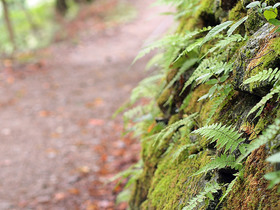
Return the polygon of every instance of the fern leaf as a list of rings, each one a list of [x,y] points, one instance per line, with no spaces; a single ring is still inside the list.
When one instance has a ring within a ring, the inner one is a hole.
[[[235,30],[237,28],[244,22],[248,19],[248,16],[246,16],[244,17],[231,26],[229,30],[227,31],[227,35],[229,36],[233,35],[232,34]]]
[[[212,106],[209,112],[209,116],[206,122],[206,124],[207,126],[218,109],[219,107],[222,103],[228,96],[231,92],[233,90],[232,85],[228,84],[224,86],[223,85],[223,90],[220,92],[219,93],[220,95],[215,97],[214,99],[215,101]]]
[[[204,202],[202,201],[208,198],[212,199],[211,198],[213,197],[212,194],[218,192],[221,188],[221,186],[216,182],[215,182],[211,184],[207,184],[204,189],[204,191],[200,192],[197,196],[193,198],[189,201],[187,206],[186,206],[181,210],[192,210],[196,208],[199,203]],[[211,196],[208,195],[211,194]]]
[[[182,153],[183,152],[190,147],[196,145],[194,144],[187,144],[182,146],[173,154],[172,161],[175,161]]]
[[[203,57],[205,57],[207,54],[212,53],[218,49],[220,50],[225,48],[227,46],[235,42],[239,42],[245,40],[245,38],[243,38],[240,34],[236,34],[229,37],[226,37],[215,44],[215,46],[210,49]]]
[[[165,46],[174,45],[175,45],[182,42],[183,41],[182,38],[183,38],[182,35],[178,34],[172,34],[174,35],[169,35],[157,41],[141,50],[132,63],[134,64],[135,62],[149,53],[153,50],[157,48],[164,48]]]
[[[268,127],[261,136],[260,136],[252,142],[250,143],[252,144],[245,144],[240,147],[241,154],[237,159],[236,163],[239,163],[245,158],[253,151],[263,145],[272,140],[279,134],[280,130],[280,119],[276,119],[274,123],[268,126]]]
[[[259,109],[258,113],[255,116],[255,118],[260,115],[267,101],[271,99],[274,95],[279,93],[280,91],[280,85],[276,85],[278,86],[272,88],[272,90],[257,103],[250,111],[247,116],[248,116],[253,113]]]
[[[199,59],[197,58],[194,58],[190,59],[186,60],[186,61],[180,68],[178,72],[175,77],[171,80],[162,92],[163,92],[168,89],[179,79],[182,74],[196,63]]]
[[[204,40],[198,39],[196,41],[191,44],[188,42],[186,46],[187,46],[184,51],[180,53],[174,61],[175,62],[183,56],[197,47],[200,47],[202,45],[202,41]],[[187,32],[187,33],[184,37],[185,40],[189,40],[196,35],[209,30],[211,29],[210,25],[209,27],[205,27],[201,29],[193,31],[194,32]],[[185,41],[184,41],[185,43],[187,42]]]
[[[195,173],[192,175],[195,176],[204,173],[206,173],[211,170],[215,169],[219,169],[227,167],[235,168],[236,165],[235,156],[233,155],[222,154],[221,156],[216,158],[206,165],[199,170]]]
[[[158,87],[157,82],[161,80],[164,76],[163,74],[159,74],[152,76],[145,79],[141,81],[137,87],[133,89],[130,98],[131,104],[133,104],[140,98],[151,98],[155,97],[158,92]]]
[[[219,206],[223,201],[226,197],[231,191],[233,187],[238,179],[238,176],[232,181],[231,182],[228,186],[226,191],[220,199],[220,201],[217,205],[216,210]]]
[[[196,69],[191,76],[185,83],[181,93],[190,85],[195,81],[199,82],[197,84],[197,85],[205,82],[214,75],[218,75],[224,72],[225,73],[229,73],[232,69],[232,65],[231,63],[217,62],[217,59],[211,58],[207,59],[204,59]]]
[[[225,22],[220,24],[216,26],[208,32],[208,33],[205,37],[202,43],[200,44],[202,45],[207,42],[209,41],[218,34],[222,31],[226,29],[228,27],[234,22],[232,21],[227,21]]]
[[[190,126],[193,122],[193,120],[196,116],[197,118],[197,113],[195,113],[191,115],[172,124],[168,126],[159,133],[156,136],[155,141],[153,145],[154,146],[158,144],[159,145],[161,145],[162,140],[169,136],[176,131],[179,127],[184,126]]]
[[[210,140],[212,139],[211,143],[217,140],[217,144],[216,144],[218,149],[225,147],[225,152],[229,150],[231,147],[231,151],[235,150],[239,144],[240,142],[244,141],[244,139],[239,137],[243,134],[237,132],[234,128],[230,127],[231,126],[227,127],[224,125],[216,123],[217,124],[208,125],[198,129],[192,132],[192,133],[196,133],[201,135],[205,137]]]
[[[278,71],[278,68],[273,69],[271,68],[267,69],[269,70],[264,70],[253,76],[247,79],[242,83],[247,84],[255,82],[261,82],[266,80],[270,82],[275,80],[279,79],[280,75],[280,71]]]

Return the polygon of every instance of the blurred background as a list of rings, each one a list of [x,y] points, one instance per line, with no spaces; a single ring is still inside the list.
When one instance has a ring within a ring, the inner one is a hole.
[[[127,1],[105,0],[101,1],[95,0],[1,0],[0,45],[1,56],[9,56],[14,52],[20,52],[37,49],[48,45],[52,41],[58,41],[63,39],[76,32],[77,32],[77,28],[74,27],[65,31],[61,29],[72,23],[73,21],[82,20],[93,16],[101,22],[108,26],[118,22],[123,22],[128,21],[136,16],[136,9]]]
[[[0,210],[20,209],[67,210],[126,209],[129,195],[127,190],[118,200],[117,196],[126,184],[127,179],[110,181],[117,174],[138,162],[141,148],[139,142],[130,135],[122,136],[123,123],[121,115],[112,120],[112,115],[129,99],[130,93],[138,82],[153,71],[146,71],[146,64],[151,57],[150,55],[131,65],[141,48],[161,36],[173,22],[172,17],[159,15],[169,10],[165,6],[151,6],[155,1],[145,0],[0,0],[0,167]]]

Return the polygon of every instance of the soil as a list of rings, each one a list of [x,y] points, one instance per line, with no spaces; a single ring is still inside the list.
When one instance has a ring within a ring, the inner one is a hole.
[[[87,9],[75,20],[65,26],[61,33],[68,32],[68,38],[61,41],[61,37],[57,34],[56,42],[49,47],[35,53],[35,60],[28,63],[13,63],[9,60],[5,60],[0,73],[0,136],[1,140],[0,155],[0,209],[51,209],[58,210],[85,209],[89,210],[98,209],[123,209],[127,207],[126,203],[115,205],[116,194],[121,190],[121,186],[116,188],[113,182],[108,184],[109,178],[138,161],[140,147],[138,141],[127,136],[122,137],[122,124],[121,117],[112,120],[112,114],[129,98],[130,92],[147,73],[144,69],[149,56],[139,61],[131,67],[131,63],[145,42],[153,40],[162,34],[172,22],[171,17],[158,15],[168,9],[161,7],[150,7],[150,0],[125,1],[131,4],[137,12],[137,16],[129,21],[108,26],[99,9],[101,4],[95,2],[92,7]],[[118,1],[106,1],[112,2],[116,5]]]

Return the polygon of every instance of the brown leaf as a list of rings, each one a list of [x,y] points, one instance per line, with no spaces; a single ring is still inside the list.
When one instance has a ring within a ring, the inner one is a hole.
[[[105,124],[105,121],[101,119],[90,119],[89,121],[89,125],[97,126],[101,126]]]

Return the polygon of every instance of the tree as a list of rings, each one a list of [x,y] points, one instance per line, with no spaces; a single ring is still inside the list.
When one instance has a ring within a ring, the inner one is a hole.
[[[56,0],[56,4],[55,7],[56,5],[56,10],[58,13],[59,14],[63,16],[65,16],[66,13],[68,9],[68,4],[67,6],[66,0]]]
[[[9,36],[10,41],[12,45],[13,51],[14,52],[16,48],[15,37],[15,35],[11,20],[10,18],[8,5],[6,1],[7,0],[1,0],[5,22]]]

